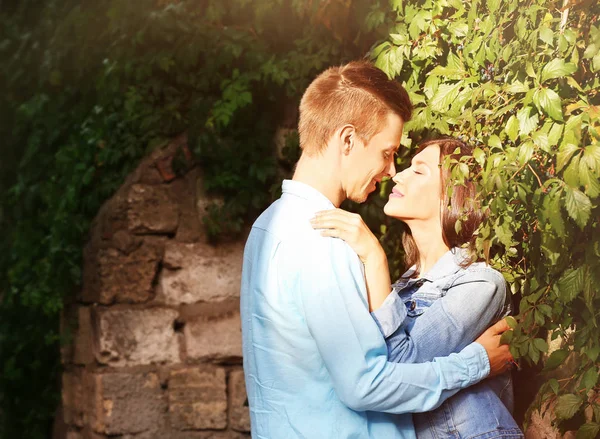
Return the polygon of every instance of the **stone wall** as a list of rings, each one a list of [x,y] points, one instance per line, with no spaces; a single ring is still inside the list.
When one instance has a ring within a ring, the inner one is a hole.
[[[182,176],[175,176],[171,166],[174,155],[180,154],[191,163],[185,137],[181,137],[144,160],[118,191],[102,208],[93,224],[90,239],[84,251],[84,283],[76,301],[68,306],[63,319],[63,333],[72,334],[72,342],[63,348],[62,405],[63,426],[55,436],[68,439],[106,438],[139,439],[220,439],[249,437],[249,420],[241,360],[241,336],[239,312],[239,294],[243,241],[223,243],[216,248],[208,243],[201,222],[209,199],[204,195],[200,170],[192,167]]]

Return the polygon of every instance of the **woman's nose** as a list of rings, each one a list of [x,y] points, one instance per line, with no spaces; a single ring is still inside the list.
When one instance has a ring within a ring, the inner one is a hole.
[[[395,173],[395,174],[392,178],[393,181],[397,183],[399,183],[403,181],[405,173],[406,170],[403,170],[403,171]]]

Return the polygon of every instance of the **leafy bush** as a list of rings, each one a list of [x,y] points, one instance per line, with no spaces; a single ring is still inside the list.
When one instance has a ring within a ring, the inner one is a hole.
[[[544,362],[544,372],[549,372],[564,362],[568,355],[575,356],[577,366],[572,376],[558,380],[547,375],[536,402],[557,400],[554,412],[563,428],[567,419],[578,419],[568,428],[579,427],[578,438],[596,438],[600,425],[598,370],[600,347],[599,311],[600,307],[600,241],[598,197],[600,193],[600,23],[598,2],[586,2],[570,7],[570,2],[534,0],[525,3],[514,0],[463,1],[459,0],[395,1],[391,3],[393,11],[385,16],[389,29],[389,38],[373,49],[372,54],[378,66],[404,84],[416,106],[413,120],[406,124],[405,131],[414,139],[433,132],[458,136],[476,146],[474,158],[482,167],[481,174],[472,176],[480,181],[490,219],[478,230],[478,247],[505,276],[520,299],[518,324],[505,338],[510,341],[513,354],[533,364]],[[546,358],[548,339],[563,338],[563,346]],[[397,234],[388,232],[381,238],[390,249],[397,245]],[[453,175],[459,180],[468,177],[468,168],[456,166]],[[581,415],[587,408],[594,416],[587,423]]]

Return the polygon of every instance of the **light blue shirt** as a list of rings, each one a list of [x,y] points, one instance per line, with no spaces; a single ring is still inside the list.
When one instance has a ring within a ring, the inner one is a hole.
[[[319,192],[304,183],[286,180],[283,184],[283,195],[264,212],[254,224],[245,247],[241,291],[241,309],[245,379],[250,409],[252,437],[256,439],[318,438],[415,438],[411,415],[397,414],[432,410],[457,391],[481,380],[489,374],[489,363],[485,350],[475,342],[457,354],[420,364],[388,363],[386,343],[368,309],[363,267],[358,257],[343,240],[321,237],[319,232],[312,229],[309,221],[317,211],[334,208],[331,202]]]

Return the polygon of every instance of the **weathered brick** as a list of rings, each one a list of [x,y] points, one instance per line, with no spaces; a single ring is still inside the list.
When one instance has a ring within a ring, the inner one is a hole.
[[[83,427],[86,421],[87,396],[84,385],[83,378],[83,371],[79,369],[64,372],[62,376],[62,394],[63,418],[66,425],[73,426]]]
[[[128,225],[128,229],[134,233],[141,234],[169,234],[173,233],[177,230],[179,218],[179,212],[177,203],[170,198],[171,192],[168,186],[164,185],[152,185],[134,184],[130,187],[127,198],[129,207],[127,215]]]
[[[243,252],[243,243],[230,243],[216,247],[203,243],[192,243],[187,244],[171,241],[166,245],[162,271],[160,278],[160,294],[157,299],[173,305],[212,301],[220,301],[230,298],[239,297]]]
[[[108,435],[113,435],[137,433],[147,431],[156,431],[161,417],[165,416],[167,409],[166,399],[161,388],[158,376],[154,373],[112,373],[98,374],[94,376],[95,391],[94,398],[94,407],[91,424],[94,431]]]
[[[221,368],[197,367],[171,371],[169,382],[169,412],[172,428],[182,430],[223,429],[227,428],[227,404],[225,370]]]
[[[196,168],[187,173],[183,179],[176,180],[171,184],[171,188],[178,203],[180,212],[179,223],[175,240],[181,242],[192,243],[206,240],[205,229],[195,204],[196,192],[196,183],[200,170]]]
[[[249,409],[246,403],[247,397],[243,370],[241,369],[230,371],[228,385],[229,393],[229,425],[235,430],[243,432],[250,432],[250,420]]]
[[[201,318],[188,322],[185,326],[184,330],[186,350],[188,358],[199,360],[214,360],[221,361],[240,360],[242,356],[241,323],[239,312],[233,312],[221,317],[208,319]]]
[[[174,330],[174,322],[178,316],[178,312],[170,309],[156,308],[142,310],[120,309],[97,309],[96,314],[96,327],[97,345],[96,358],[98,362],[116,367],[130,366],[168,362],[179,362],[179,344],[177,335]]]
[[[165,238],[157,237],[146,237],[141,240],[136,240],[136,244],[126,252],[113,247],[103,248],[90,247],[86,249],[84,261],[84,282],[81,299],[85,302],[94,302],[102,304],[110,304],[114,302],[131,303],[139,303],[147,301],[154,296],[154,280],[157,275],[158,267],[163,255]]]
[[[89,307],[78,307],[77,312],[78,327],[73,341],[74,349],[74,353],[73,360],[75,364],[85,365],[93,363],[95,359],[93,349],[92,323],[91,316],[91,311]]]

